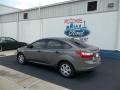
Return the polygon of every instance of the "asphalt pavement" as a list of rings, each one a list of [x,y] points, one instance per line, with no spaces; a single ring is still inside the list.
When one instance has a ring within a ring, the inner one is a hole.
[[[71,79],[66,79],[68,78],[61,77],[57,71],[51,67],[40,65],[33,64],[29,63],[25,65],[20,65],[17,63],[16,56],[9,56],[7,57],[0,57],[0,65],[13,69],[18,71],[35,77],[51,83],[64,87],[69,89],[76,90],[120,90],[120,60],[110,59],[102,59],[102,64],[93,71],[91,72],[82,72],[77,74],[77,76]]]

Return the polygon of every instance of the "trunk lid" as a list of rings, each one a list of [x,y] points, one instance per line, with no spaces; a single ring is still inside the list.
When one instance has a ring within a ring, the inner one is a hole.
[[[99,52],[99,48],[91,45],[87,44],[84,42],[77,39],[70,39],[69,41],[73,44],[79,48],[80,48],[80,50],[88,52],[98,53]]]

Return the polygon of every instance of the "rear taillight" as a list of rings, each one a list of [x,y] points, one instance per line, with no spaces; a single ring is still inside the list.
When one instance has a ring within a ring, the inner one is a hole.
[[[76,51],[76,54],[82,58],[90,59],[94,57],[93,56],[96,54],[92,53],[83,51]]]

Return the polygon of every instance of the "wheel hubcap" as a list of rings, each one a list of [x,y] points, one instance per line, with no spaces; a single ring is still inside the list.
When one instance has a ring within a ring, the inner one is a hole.
[[[18,59],[19,61],[19,63],[24,63],[24,56],[23,55],[19,55]]]
[[[71,69],[69,65],[65,64],[61,65],[60,71],[61,69],[61,74],[65,76],[69,76],[71,73]]]

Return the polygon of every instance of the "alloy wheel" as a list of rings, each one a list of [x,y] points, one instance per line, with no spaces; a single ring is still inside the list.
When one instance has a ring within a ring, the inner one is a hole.
[[[69,76],[71,73],[71,69],[69,65],[65,64],[61,65],[61,74],[63,74],[65,76]]]
[[[18,61],[20,64],[24,64],[25,63],[25,59],[24,55],[20,54],[18,56]]]
[[[61,63],[59,67],[59,71],[61,74],[63,76],[68,78],[73,76],[75,72],[74,73],[74,68],[73,67],[70,63],[64,62],[62,63]]]

